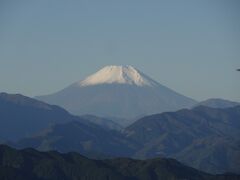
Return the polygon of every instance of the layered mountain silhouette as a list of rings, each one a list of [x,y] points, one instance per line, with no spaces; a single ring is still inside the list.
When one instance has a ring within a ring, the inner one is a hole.
[[[67,122],[73,119],[68,117],[72,116],[65,110],[57,106],[47,104],[25,96],[18,94],[14,94],[0,93],[0,138],[7,140],[16,140],[28,136],[30,136],[39,131],[44,129],[52,124],[59,123]]]
[[[71,122],[63,124],[58,124],[48,129],[38,136],[30,138],[25,138],[19,141],[16,146],[19,148],[30,147],[40,150],[45,151],[52,150],[56,150],[61,152],[65,152],[76,151],[80,153],[89,157],[99,158],[106,157],[131,157],[135,152],[135,151],[141,147],[141,145],[132,140],[128,138],[123,134],[117,131],[105,129],[91,123],[84,123],[76,121]]]
[[[240,157],[240,106],[223,109],[218,109],[200,106],[190,110],[185,109],[175,112],[162,113],[142,118],[130,126],[125,130],[126,136],[143,145],[144,147],[140,150],[136,152],[135,157],[146,158],[154,157],[158,156],[173,157],[189,165],[208,172],[221,172],[228,171],[240,173],[240,165],[239,161]]]
[[[60,154],[60,153],[54,151],[48,152],[40,152],[33,149],[16,150],[7,146],[0,145],[0,179],[15,180],[41,180],[45,179],[58,180],[73,180],[77,179],[86,180],[100,180],[104,179],[113,180],[159,180],[166,179],[176,180],[180,179],[203,180],[236,180],[240,178],[240,176],[232,174],[218,175],[214,175],[208,174],[186,166],[173,159],[160,158],[147,160],[137,160],[122,158],[107,160],[95,160],[89,159],[79,154],[75,153]]]
[[[193,106],[196,102],[194,100],[184,96],[160,84],[135,68],[131,66],[107,66],[82,81],[77,82],[62,90],[56,93],[50,95],[35,97],[38,99],[51,104],[55,104],[65,108],[70,112],[77,115],[92,114],[103,117],[134,118],[141,116],[168,111],[174,111],[183,108]]]
[[[15,145],[20,148],[29,147],[33,147],[40,150],[57,150],[63,152],[77,151],[86,156],[99,158],[104,157],[133,157],[142,159],[158,157],[170,157],[175,158],[188,165],[205,171],[214,173],[233,172],[240,172],[239,158],[240,152],[240,130],[240,106],[222,109],[211,108],[203,106],[200,106],[190,110],[185,109],[175,112],[170,112],[152,115],[140,119],[128,127],[120,131],[113,130],[107,126],[100,126],[102,119],[99,122],[95,116],[78,117],[69,115],[73,121],[54,125],[46,129],[34,137],[24,138]],[[92,123],[96,120],[100,124]]]
[[[111,121],[106,119],[93,116],[89,116],[79,117],[71,115],[67,111],[60,107],[54,105],[50,105],[40,101],[18,94],[14,94],[0,93],[0,142],[9,141],[15,141],[21,139],[25,137],[30,137],[40,132],[44,131],[48,128],[55,124],[70,122],[75,121],[80,122],[86,126],[95,126],[95,124],[98,124],[100,129],[102,128],[99,126],[108,127],[114,129],[119,129],[120,127],[115,123]]]
[[[193,109],[185,109],[174,112],[169,112],[147,116],[138,120],[127,128],[122,128],[110,120],[90,115],[80,117],[71,115],[63,109],[57,106],[53,106],[18,94],[14,95],[2,93],[0,97],[0,137],[1,143],[6,143],[14,145],[19,148],[30,147],[45,151],[52,150],[57,150],[61,152],[65,152],[76,151],[89,157],[101,158],[112,157],[131,157],[143,159],[158,157],[169,157],[174,158],[188,165],[207,172],[216,173],[231,172],[240,173],[240,168],[239,160],[240,152],[240,106],[219,109],[203,106],[199,106]],[[9,138],[11,140],[18,140],[17,143],[8,143]]]
[[[109,119],[96,116],[92,115],[84,115],[79,117],[83,120],[87,120],[85,121],[91,122],[100,126],[106,129],[118,130],[119,131],[123,129],[123,127],[119,124],[115,122],[115,121],[119,121],[117,120],[114,121],[114,120]]]
[[[240,104],[239,102],[236,102],[223,99],[217,98],[210,98],[212,99],[208,99],[204,101],[200,102],[195,105],[194,106],[194,107],[201,106],[206,106],[214,108],[226,108],[230,107],[239,106]]]

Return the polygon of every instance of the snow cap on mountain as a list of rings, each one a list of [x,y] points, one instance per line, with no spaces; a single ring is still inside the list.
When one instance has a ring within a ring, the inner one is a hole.
[[[103,84],[115,84],[113,83],[122,84],[127,84],[141,86],[156,86],[158,82],[156,82],[135,68],[131,66],[127,65],[128,66],[120,66],[110,65],[112,66],[107,66],[99,70],[99,71],[83,80],[84,81],[77,82],[77,86],[78,85],[82,87],[85,86],[89,86]]]

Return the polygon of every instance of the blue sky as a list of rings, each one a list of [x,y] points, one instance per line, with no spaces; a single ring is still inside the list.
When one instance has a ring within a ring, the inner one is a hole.
[[[80,0],[76,1],[66,0],[0,0],[0,91],[12,93],[20,93],[30,96],[48,94],[59,90],[74,82],[82,79],[106,65],[132,65],[161,83],[185,95],[200,101],[212,97],[217,97],[240,101],[240,73],[235,70],[240,67],[240,12],[240,2],[236,0],[167,0],[163,1],[151,0],[123,0],[119,1],[113,0]]]

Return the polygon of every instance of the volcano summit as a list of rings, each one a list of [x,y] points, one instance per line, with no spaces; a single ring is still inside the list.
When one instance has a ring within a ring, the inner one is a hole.
[[[72,113],[78,115],[89,114],[93,114],[98,116],[107,117],[130,118],[134,118],[146,115],[168,111],[173,111],[184,108],[190,107],[196,103],[194,100],[184,96],[160,84],[132,66],[106,66],[94,74],[81,81],[77,82],[58,92],[50,95],[40,96],[36,98],[51,104],[55,104],[63,107]]]

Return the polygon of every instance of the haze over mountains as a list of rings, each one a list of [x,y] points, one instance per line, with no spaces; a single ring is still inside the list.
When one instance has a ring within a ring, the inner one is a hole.
[[[88,115],[81,117],[74,116],[59,107],[49,105],[27,97],[19,95],[11,95],[4,93],[0,97],[1,140],[18,140],[16,143],[9,143],[19,148],[32,147],[41,150],[56,150],[64,152],[76,151],[84,155],[97,158],[114,157],[132,157],[144,159],[158,157],[171,157],[181,161],[190,166],[212,173],[235,172],[240,172],[239,156],[240,152],[240,120],[240,106],[221,109],[212,108],[201,106],[189,110],[185,109],[180,111],[157,114],[145,117],[138,120],[133,124],[123,130],[119,131],[112,129],[118,129],[111,127],[117,125],[110,120]]]
[[[240,166],[239,162],[240,154],[240,125],[239,121],[240,117],[240,106],[226,109],[215,109],[201,106],[191,110],[183,110],[175,112],[158,114],[142,118],[131,125],[121,132],[109,130],[88,124],[88,125],[78,122],[72,122],[53,126],[47,131],[39,136],[27,138],[23,139],[17,143],[17,147],[23,148],[26,147],[32,147],[44,151],[53,149],[63,152],[76,151],[91,157],[102,157],[100,156],[90,156],[93,155],[104,155],[103,157],[133,157],[143,159],[158,157],[171,157],[181,161],[188,165],[207,172],[216,173],[233,172],[240,173]]]
[[[108,119],[97,117],[92,115],[88,115],[80,117],[69,114],[67,111],[60,107],[55,105],[50,105],[40,101],[24,96],[20,94],[14,94],[0,93],[0,141],[16,141],[26,137],[30,137],[38,135],[38,133],[44,131],[48,129],[52,126],[56,124],[61,125],[59,124],[70,122],[78,122],[84,124],[89,127],[97,127],[100,129],[114,129],[121,130],[122,128],[121,126]]]
[[[223,99],[217,98],[210,98],[212,99],[208,99],[204,101],[198,103],[193,107],[202,106],[200,105],[205,106],[206,106],[214,108],[225,108],[232,107],[240,105],[240,103],[239,102],[235,102]]]
[[[205,171],[214,173],[227,171],[240,173],[240,124],[240,106],[236,106],[231,108],[221,109],[209,108],[202,105],[191,110],[186,109],[175,112],[170,112],[153,115],[145,117],[137,121],[125,129],[126,136],[143,145],[141,149],[135,153],[134,157],[141,157],[149,158],[158,156],[173,157],[184,163]]]
[[[36,133],[46,128],[52,124],[59,123],[67,122],[75,118],[72,116],[64,109],[54,105],[50,105],[40,101],[18,94],[14,94],[0,93],[0,139],[9,140],[14,141],[22,138],[27,136],[31,136]]]
[[[36,97],[38,99],[51,104],[55,104],[65,108],[70,112],[77,115],[92,114],[103,117],[133,118],[167,111],[172,111],[193,106],[196,102],[196,101],[180,94],[166,87],[155,81],[143,73],[131,66],[107,66],[82,81],[77,82],[58,92],[50,95]]]
[[[102,168],[107,171],[103,176],[125,179],[158,178],[166,177],[170,178],[211,179],[217,177],[206,173],[216,174],[229,172],[234,173],[240,173],[240,103],[219,99],[209,99],[205,101],[198,102],[177,93],[153,80],[141,72],[130,66],[107,66],[91,76],[64,89],[52,95],[37,97],[45,102],[17,94],[0,93],[0,142],[19,148],[31,147],[41,151],[55,150],[66,153],[74,151],[88,157],[100,159],[122,157],[144,159],[144,161],[128,159],[106,160],[90,160],[79,155],[63,155],[56,152],[43,153],[33,150],[18,151],[7,147],[0,146],[0,161],[2,157],[3,172],[0,176],[10,177],[12,173],[20,178],[27,169],[31,172],[32,177],[40,177],[45,173],[50,177],[48,172],[31,169],[42,165],[40,161],[46,161],[54,164],[60,161],[64,163],[64,167],[48,166],[55,172],[57,177],[61,174],[71,179],[69,172],[65,167],[69,165],[69,158],[73,168],[83,167],[78,163],[86,163],[87,171],[93,170],[98,174]],[[8,152],[13,157],[22,158],[21,162],[16,161],[18,168],[16,169],[13,162],[10,167],[6,167],[5,160],[9,160]],[[176,161],[159,159],[159,157],[173,158],[187,165],[208,173],[200,172],[182,165]],[[89,178],[89,174],[80,173],[74,173],[74,177],[80,177]],[[65,107],[73,113],[81,116],[73,115],[59,106]],[[179,170],[189,173],[185,177]],[[174,172],[169,173],[169,164]],[[240,176],[230,175],[230,179]],[[229,176],[216,176],[223,179]],[[98,179],[94,175],[93,179]]]

